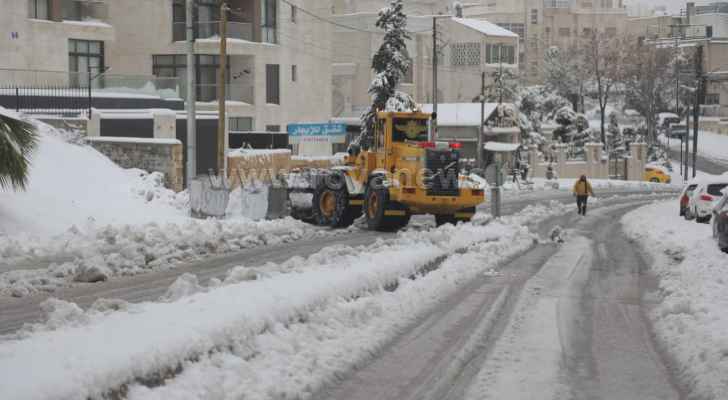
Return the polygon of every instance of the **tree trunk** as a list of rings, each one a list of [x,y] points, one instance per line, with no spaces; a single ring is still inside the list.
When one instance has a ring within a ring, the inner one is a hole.
[[[602,106],[603,105],[600,105],[601,113],[601,140],[602,144],[606,144],[605,121],[605,113],[606,105]]]

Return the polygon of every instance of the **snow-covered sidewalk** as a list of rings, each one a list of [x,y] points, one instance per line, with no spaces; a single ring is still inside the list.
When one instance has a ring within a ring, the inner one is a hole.
[[[659,290],[649,302],[658,302],[649,313],[659,345],[677,364],[676,372],[690,391],[688,398],[723,399],[728,391],[728,298],[728,256],[719,250],[712,236],[711,226],[687,221],[678,216],[678,202],[674,200],[644,207],[625,216],[622,221],[627,233],[641,243],[652,259],[652,271],[659,279]]]
[[[698,153],[707,158],[722,163],[728,164],[728,135],[723,135],[707,131],[699,131],[698,140]],[[670,147],[673,149],[680,150],[680,139],[671,138],[669,139]],[[668,139],[663,135],[660,136],[660,142],[667,143]],[[692,139],[691,137],[690,147],[692,153]]]
[[[250,277],[242,268],[232,271],[229,278],[217,287],[193,288],[192,293],[167,303],[147,303],[117,307],[103,307],[84,312],[67,303],[49,304],[51,324],[33,328],[20,337],[0,343],[0,375],[5,383],[0,386],[0,398],[26,399],[79,398],[102,395],[112,390],[128,390],[130,399],[292,398],[314,393],[338,374],[363,363],[415,318],[478,274],[489,273],[503,260],[533,245],[535,238],[524,225],[572,209],[562,205],[530,207],[519,215],[483,225],[477,223],[442,227],[434,230],[401,232],[396,238],[359,248],[345,248],[325,258],[314,255],[288,271]],[[151,389],[140,382],[153,382],[156,378],[163,385]]]

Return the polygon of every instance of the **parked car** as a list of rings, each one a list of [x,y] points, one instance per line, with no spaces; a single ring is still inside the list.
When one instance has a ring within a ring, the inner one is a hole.
[[[646,181],[656,183],[662,183],[667,184],[671,182],[671,177],[666,169],[659,165],[651,164],[646,166],[643,176],[643,180]]]
[[[667,130],[667,135],[671,138],[677,138],[677,139],[688,136],[687,135],[687,126],[682,124],[671,124]]]
[[[680,216],[684,216],[687,219],[687,214],[690,198],[694,191],[698,185],[697,183],[688,183],[683,190],[679,198],[679,202],[680,206],[679,208]]]
[[[724,195],[722,198],[713,210],[713,235],[716,239],[721,250],[728,253],[728,190],[723,190]]]
[[[709,223],[711,219],[713,210],[723,196],[722,192],[728,185],[728,176],[722,176],[703,180],[699,183],[693,194],[690,198],[689,205],[692,214],[698,223]]]

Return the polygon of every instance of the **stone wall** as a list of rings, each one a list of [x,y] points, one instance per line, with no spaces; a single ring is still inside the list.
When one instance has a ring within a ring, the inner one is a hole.
[[[585,161],[569,161],[566,156],[567,144],[556,144],[556,160],[552,164],[539,159],[537,148],[533,146],[529,152],[529,163],[532,167],[530,171],[532,177],[542,178],[546,177],[546,170],[550,164],[559,178],[575,179],[583,174],[592,179],[608,179],[610,171],[608,162],[601,143],[586,143],[585,148]],[[630,148],[631,153],[626,162],[626,176],[627,180],[641,181],[643,177],[647,156],[647,145],[643,143],[632,143]]]
[[[177,192],[182,191],[184,187],[183,147],[181,141],[174,139],[152,139],[105,137],[90,137],[86,139],[90,145],[100,152],[105,155],[122,168],[136,168],[152,172],[162,172],[165,176],[165,186]]]

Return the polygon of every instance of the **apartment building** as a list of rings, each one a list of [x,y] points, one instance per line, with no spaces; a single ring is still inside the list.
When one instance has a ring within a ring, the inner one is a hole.
[[[491,73],[500,68],[516,69],[518,64],[518,35],[486,21],[455,17],[448,15],[438,15],[437,22],[438,67],[437,71],[438,89],[437,97],[438,103],[454,103],[471,102],[481,93],[481,74],[486,72],[486,84],[491,84]],[[383,34],[374,26],[378,15],[373,12],[361,11],[361,5],[358,1],[350,14],[339,14],[333,17],[339,26],[335,28],[333,47],[333,116],[355,119],[368,107],[371,101],[368,89],[374,75],[371,69],[371,58],[382,43]],[[433,16],[408,15],[408,28],[411,38],[407,43],[408,55],[411,61],[411,68],[400,84],[400,90],[411,94],[419,104],[430,103],[434,100],[433,85]]]
[[[612,35],[617,35],[625,31],[627,16],[627,10],[622,0],[484,0],[479,3],[465,8],[465,15],[469,18],[483,18],[518,34],[521,40],[520,69],[521,75],[525,82],[537,84],[542,82],[542,64],[545,52],[551,45],[564,48],[579,45],[595,31]]]
[[[109,22],[109,11],[107,3],[102,1],[78,0],[0,0],[0,31],[3,38],[0,42],[0,82],[20,84],[54,83],[58,85],[78,78],[90,69],[92,73],[100,73],[108,64],[105,56],[107,45],[116,39],[115,29]]]
[[[220,43],[219,34],[220,9],[216,0],[196,0],[194,18],[196,66],[196,92],[200,110],[217,110],[217,88],[220,62],[227,63],[227,107],[231,131],[285,132],[287,124],[305,121],[315,122],[329,120],[331,107],[331,25],[313,18],[308,14],[325,15],[330,12],[330,2],[323,0],[228,0],[230,9],[227,36],[227,60],[221,60],[219,56]],[[184,79],[186,73],[185,42],[185,25],[186,13],[184,0],[115,0],[109,3],[110,22],[115,27],[119,40],[108,47],[109,62],[117,72],[125,74],[139,74],[180,78],[180,91],[185,94]]]

